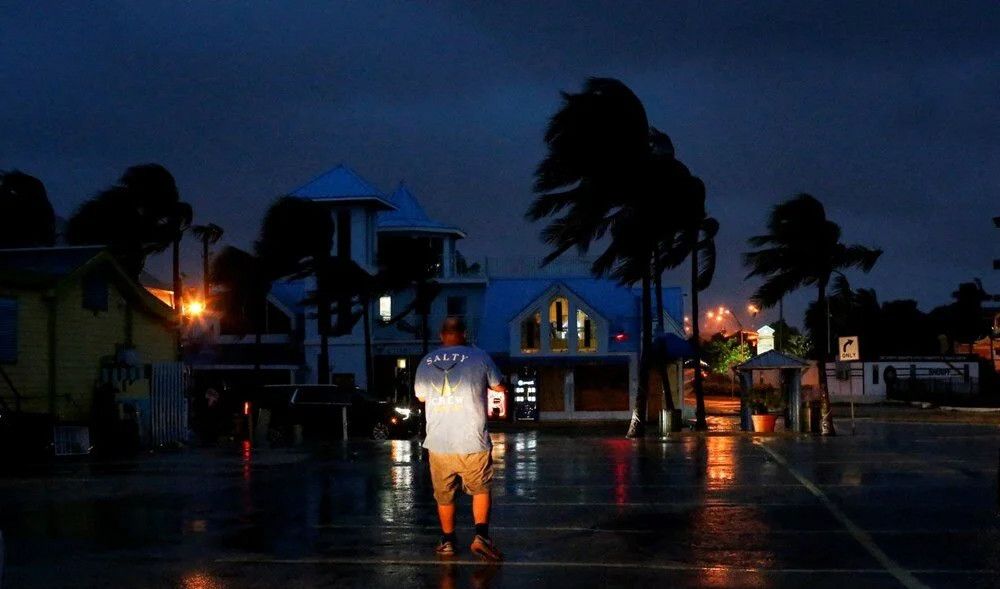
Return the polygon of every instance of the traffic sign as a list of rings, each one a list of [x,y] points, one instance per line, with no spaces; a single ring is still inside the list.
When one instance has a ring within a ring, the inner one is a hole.
[[[859,342],[859,338],[855,336],[851,336],[847,337],[840,337],[838,345],[838,361],[855,361],[860,359]]]

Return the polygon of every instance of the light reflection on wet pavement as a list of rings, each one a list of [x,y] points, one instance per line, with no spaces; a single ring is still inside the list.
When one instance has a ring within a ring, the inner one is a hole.
[[[416,441],[352,442],[320,451],[238,447],[190,450],[117,462],[67,462],[0,477],[0,527],[8,545],[3,587],[136,587],[211,589],[282,587],[542,587],[669,586],[692,587],[1000,587],[1000,530],[997,518],[998,428],[991,426],[894,424],[862,421],[856,437],[768,437],[714,435],[633,441],[575,431],[526,430],[494,433],[495,497],[493,535],[509,557],[501,567],[487,567],[464,552],[451,564],[443,564],[432,555],[437,531],[425,456]],[[463,549],[472,536],[468,501],[462,499],[458,533]],[[817,488],[823,499],[797,479],[792,469]]]

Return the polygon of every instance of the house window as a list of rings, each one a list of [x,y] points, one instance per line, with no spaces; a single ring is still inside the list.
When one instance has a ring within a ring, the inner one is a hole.
[[[449,316],[464,317],[466,316],[467,308],[467,297],[463,296],[449,296],[447,299],[447,313]]]
[[[392,303],[391,296],[381,296],[379,299],[379,317],[384,322],[390,321],[392,316]]]
[[[577,310],[577,330],[578,338],[577,340],[579,352],[597,352],[596,323],[592,321],[588,314],[581,310]]]
[[[18,331],[18,303],[17,299],[11,298],[0,298],[0,364],[11,364],[16,363],[17,359],[18,345],[17,335]]]
[[[564,297],[558,297],[551,300],[549,309],[550,349],[554,352],[561,352],[568,351],[568,338],[569,328],[568,319],[569,301]]]
[[[108,311],[109,286],[107,281],[101,273],[97,272],[93,272],[85,276],[82,281],[82,304],[83,308],[95,311]]]
[[[536,312],[521,323],[521,349],[522,353],[536,353],[540,351],[540,330],[541,316],[540,312]]]

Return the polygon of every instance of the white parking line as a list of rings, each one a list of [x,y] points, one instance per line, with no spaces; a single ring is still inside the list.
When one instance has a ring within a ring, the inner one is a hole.
[[[568,568],[591,569],[637,569],[684,572],[722,572],[772,574],[830,574],[845,575],[868,574],[884,575],[893,573],[886,569],[788,568],[733,567],[722,565],[703,566],[679,563],[629,563],[607,562],[541,561],[504,561],[500,563],[492,563],[481,560],[456,559],[388,558],[314,557],[279,559],[247,556],[243,557],[227,557],[215,559],[215,564],[308,565],[368,566],[425,566],[429,567],[456,566],[478,567],[485,566],[501,566],[505,568]],[[998,569],[919,569],[903,573],[932,574],[993,575],[1000,573]],[[920,582],[912,587],[925,588]]]
[[[813,569],[783,568],[769,569],[753,567],[703,566],[678,563],[630,563],[608,562],[540,561],[504,561],[500,563],[489,563],[482,560],[449,559],[391,558],[312,557],[281,559],[245,557],[217,558],[214,563],[223,564],[277,564],[298,565],[303,564],[324,565],[383,566],[437,566],[447,565],[470,566],[501,565],[506,568],[512,567],[523,568],[588,568],[611,569],[638,569],[672,571],[699,572],[717,571],[755,573],[830,574],[887,574],[884,569]]]
[[[929,589],[927,585],[920,582],[911,572],[906,570],[893,560],[880,548],[876,545],[871,536],[857,525],[841,510],[833,502],[823,491],[800,473],[782,456],[767,446],[763,441],[755,440],[755,443],[771,456],[778,463],[784,467],[824,505],[834,518],[838,520],[864,549],[874,558],[894,577],[908,589]]]

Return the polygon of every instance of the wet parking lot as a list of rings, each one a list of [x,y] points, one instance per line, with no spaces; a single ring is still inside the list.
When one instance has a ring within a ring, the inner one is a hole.
[[[318,451],[242,447],[198,448],[113,462],[71,461],[0,476],[0,527],[7,542],[3,588],[120,587],[207,589],[274,587],[653,587],[1000,587],[1000,528],[997,517],[998,427],[866,421],[858,423],[857,435],[837,438],[719,435],[633,441],[580,429],[507,431],[493,434],[496,466],[492,534],[508,556],[501,566],[486,566],[464,551],[448,564],[432,554],[438,533],[425,458],[417,441],[356,441]],[[458,535],[464,549],[473,536],[468,499],[460,503]]]

